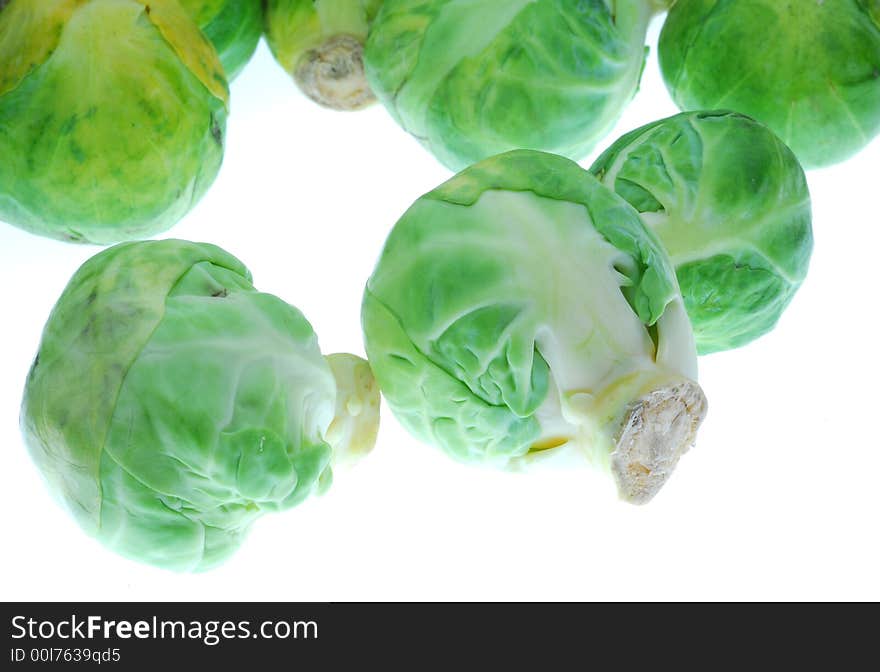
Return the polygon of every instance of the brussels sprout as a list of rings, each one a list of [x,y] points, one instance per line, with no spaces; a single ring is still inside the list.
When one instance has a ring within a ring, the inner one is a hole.
[[[257,48],[263,29],[262,0],[179,0],[208,38],[216,49],[229,81],[233,80],[245,67]]]
[[[458,0],[386,0],[371,30],[365,53],[367,77],[375,93],[403,128],[420,140],[444,164],[455,171],[491,155],[519,148],[544,150],[578,159],[584,156],[608,133],[637,90],[645,58],[646,26],[661,3],[653,0],[522,0],[462,2]]]
[[[666,19],[659,41],[659,57],[663,76],[674,100],[682,110],[731,109],[750,115],[769,126],[787,143],[807,168],[826,166],[850,158],[880,132],[880,0],[831,0],[791,2],[776,0],[677,0]]]
[[[176,570],[205,570],[225,560],[240,544],[253,521],[266,512],[288,509],[329,484],[334,453],[345,460],[370,449],[375,438],[379,397],[366,363],[350,355],[334,356],[329,363],[321,356],[313,329],[299,311],[274,296],[255,291],[249,271],[235,258],[213,245],[168,240],[119,244],[88,260],[73,277],[52,312],[26,384],[21,417],[27,447],[51,488],[84,529],[115,551],[133,559]]]
[[[812,248],[810,195],[803,170],[791,150],[765,126],[745,116],[724,111],[685,113],[649,124],[622,137],[597,160],[591,170],[642,214],[643,222],[659,236],[673,262],[700,354],[739,347],[772,330],[806,276]]]
[[[215,50],[175,0],[11,0],[0,13],[0,219],[35,233],[64,240],[102,244],[152,235],[173,226],[207,190],[221,166],[228,100],[227,85]]]
[[[591,461],[612,473],[622,499],[637,503],[647,502],[665,482],[682,454],[692,443],[707,406],[696,380],[696,355],[693,337],[672,267],[658,241],[627,203],[574,163],[558,156],[520,149],[479,163],[418,200],[394,227],[364,294],[362,318],[367,354],[379,385],[395,414],[412,434],[463,461],[486,462],[517,469],[539,461]]]
[[[301,90],[314,101],[328,108],[345,111],[362,109],[376,101],[364,74],[363,51],[369,28],[384,0],[267,0],[265,21],[267,41],[277,61],[294,79]]]

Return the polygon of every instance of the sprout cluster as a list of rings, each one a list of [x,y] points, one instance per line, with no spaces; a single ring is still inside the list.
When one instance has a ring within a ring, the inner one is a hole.
[[[380,391],[410,434],[461,461],[523,471],[539,464],[592,465],[606,472],[621,498],[640,505],[654,498],[694,442],[708,405],[697,376],[697,355],[741,347],[773,329],[805,280],[813,247],[811,201],[804,168],[829,165],[853,155],[880,133],[880,0],[576,0],[0,0],[0,219],[38,234],[63,240],[115,245],[90,258],[73,276],[50,315],[26,383],[20,418],[26,444],[51,491],[87,532],[121,555],[173,570],[204,571],[230,558],[261,515],[290,508],[330,486],[333,471],[358,461],[377,443]],[[392,228],[364,290],[361,316],[367,360],[348,354],[323,355],[311,325],[295,307],[254,287],[248,268],[217,246],[177,240],[143,241],[178,222],[208,190],[223,163],[230,82],[251,58],[263,33],[275,58],[310,99],[333,110],[358,110],[378,99],[404,129],[457,175],[415,201]],[[639,88],[650,20],[667,8],[658,52],[663,76],[682,113],[623,134],[587,170],[575,163],[601,143]]]

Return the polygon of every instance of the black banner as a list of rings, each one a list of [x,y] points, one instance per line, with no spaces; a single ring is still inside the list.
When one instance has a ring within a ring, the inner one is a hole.
[[[8,603],[2,605],[6,646],[0,668],[11,670],[39,665],[77,669],[137,669],[160,666],[177,669],[186,664],[240,666],[244,670],[284,663],[288,670],[309,663],[328,670],[358,662],[372,666],[390,664],[416,670],[426,666],[515,663],[545,669],[579,669],[608,664],[630,669],[637,664],[740,663],[762,668],[771,662],[790,665],[796,658],[839,666],[866,661],[860,656],[877,637],[879,608],[875,605],[844,606],[834,605],[488,604],[166,603]]]

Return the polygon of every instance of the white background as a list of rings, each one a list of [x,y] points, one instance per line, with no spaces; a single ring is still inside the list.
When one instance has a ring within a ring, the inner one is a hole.
[[[49,496],[23,445],[17,424],[22,385],[51,307],[75,269],[99,249],[55,243],[0,224],[0,513],[3,527],[0,560],[0,599],[11,600],[424,600],[880,599],[880,440],[877,435],[880,364],[878,323],[880,140],[848,163],[810,174],[816,244],[809,277],[775,331],[743,349],[701,358],[701,380],[711,406],[697,443],[662,492],[645,508],[617,502],[611,482],[590,470],[514,475],[456,464],[439,451],[412,441],[386,409],[377,448],[356,470],[338,476],[329,492],[293,510],[260,519],[240,552],[221,568],[199,575],[179,575],[123,560],[86,536]],[[378,106],[356,115],[328,112],[304,100],[262,44],[253,62],[234,84],[225,165],[214,187],[191,215],[166,236],[213,242],[235,254],[252,269],[257,287],[297,305],[313,324],[325,353],[342,350],[363,354],[358,314],[362,290],[390,228],[413,200],[451,176]],[[660,23],[654,22],[650,36],[652,52],[639,94],[604,147],[622,132],[676,111],[662,83],[654,49]]]

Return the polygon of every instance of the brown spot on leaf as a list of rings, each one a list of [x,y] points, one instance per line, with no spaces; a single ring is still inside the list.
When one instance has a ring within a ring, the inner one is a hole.
[[[211,133],[213,137],[218,144],[222,146],[223,142],[223,135],[222,130],[216,120],[217,119],[212,119]]]

